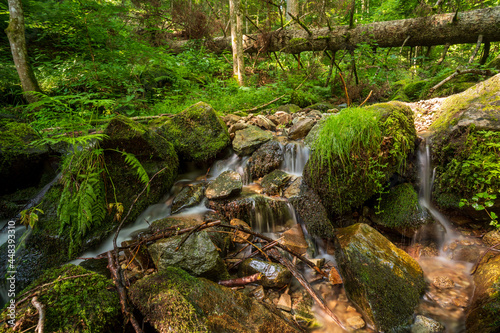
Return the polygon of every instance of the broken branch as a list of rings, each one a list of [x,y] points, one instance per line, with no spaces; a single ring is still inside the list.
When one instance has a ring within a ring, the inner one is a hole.
[[[256,273],[254,274],[249,276],[238,278],[227,280],[220,281],[217,283],[226,287],[232,287],[243,286],[250,283],[253,283],[262,279],[262,273]]]

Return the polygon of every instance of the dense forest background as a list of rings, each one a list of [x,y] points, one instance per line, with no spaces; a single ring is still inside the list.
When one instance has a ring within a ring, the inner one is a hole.
[[[0,34],[0,106],[5,114],[12,114],[29,121],[38,132],[48,128],[64,131],[94,127],[96,119],[121,114],[129,116],[146,116],[177,112],[202,99],[220,112],[229,113],[252,108],[282,97],[269,107],[290,102],[303,107],[320,101],[360,104],[370,95],[369,102],[397,99],[410,100],[456,93],[485,78],[476,74],[462,75],[429,95],[430,88],[459,69],[473,68],[487,69],[491,61],[499,52],[499,43],[470,44],[421,47],[377,48],[373,45],[360,45],[356,48],[336,52],[320,51],[292,54],[281,52],[259,52],[245,55],[245,85],[240,87],[234,78],[231,53],[213,54],[204,49],[207,41],[216,36],[230,36],[228,1],[202,0],[36,0],[23,0],[27,44],[29,59],[41,89],[37,103],[25,103],[6,34]],[[360,25],[375,22],[420,17],[449,12],[455,13],[500,5],[498,0],[449,1],[399,0],[382,1],[366,0],[315,1],[309,0],[241,0],[243,34],[259,33],[263,37],[275,30]],[[8,0],[0,0],[0,30],[5,31],[9,22]],[[190,40],[188,49],[178,54],[172,53],[169,45],[176,40]]]

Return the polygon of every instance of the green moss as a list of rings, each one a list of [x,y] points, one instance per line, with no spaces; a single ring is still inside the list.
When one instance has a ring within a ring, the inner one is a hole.
[[[117,293],[112,282],[103,276],[86,270],[79,266],[69,264],[62,267],[47,271],[20,294],[30,294],[33,289],[45,284],[53,283],[39,290],[38,300],[45,306],[46,316],[44,329],[49,332],[107,332],[114,331],[120,323],[120,305]],[[29,323],[28,317],[34,310],[30,302],[26,302],[17,308],[17,320],[21,321],[23,317]],[[0,328],[0,332],[8,332],[12,330]],[[85,274],[89,275],[61,280],[65,278],[78,276]]]
[[[390,192],[382,196],[382,201],[380,207],[381,212],[378,216],[377,223],[381,224],[387,227],[394,228],[409,228],[416,229],[426,221],[424,212],[420,206],[418,200],[418,195],[417,193],[411,184],[406,183],[397,186],[390,190]]]
[[[183,159],[190,161],[201,162],[209,160],[213,158],[220,152],[229,145],[230,141],[228,132],[225,123],[220,119],[211,106],[203,102],[199,102],[183,111],[172,118],[167,118],[161,127],[159,133],[169,141],[172,142],[176,150]]]
[[[419,98],[422,94],[422,91],[424,91],[427,85],[427,81],[425,80],[421,80],[423,81],[418,81],[412,82],[404,86],[403,89],[404,94],[409,97],[410,100],[415,100]]]
[[[319,101],[317,97],[314,94],[306,92],[300,90],[297,90],[293,91],[290,97],[290,103],[295,104],[302,108],[306,107]]]
[[[394,172],[404,173],[406,157],[414,148],[414,141],[416,136],[411,109],[401,103],[391,102],[392,103],[379,104],[364,108],[352,108],[341,111],[338,115],[330,117],[323,123],[316,140],[312,145],[313,152],[305,170],[305,182],[319,193],[325,206],[336,214],[343,214],[352,208],[360,205],[374,194],[382,191],[386,182]]]
[[[300,47],[300,46],[308,43],[308,40],[304,38],[293,38],[289,40],[288,46],[289,48],[293,48]]]

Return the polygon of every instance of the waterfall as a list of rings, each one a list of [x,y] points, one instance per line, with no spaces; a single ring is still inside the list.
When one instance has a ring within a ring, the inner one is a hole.
[[[303,171],[306,164],[309,158],[310,149],[301,142],[290,142],[286,144],[281,144],[284,159],[281,166],[281,170],[294,175],[298,176],[302,176]]]
[[[431,197],[435,173],[431,166],[430,145],[425,138],[419,148],[418,158],[419,162],[419,172],[420,184],[419,202],[422,208],[426,209],[436,222],[442,226],[444,230],[444,234],[441,240],[441,249],[445,245],[458,238],[459,236],[452,227],[448,219],[436,209],[432,203]]]

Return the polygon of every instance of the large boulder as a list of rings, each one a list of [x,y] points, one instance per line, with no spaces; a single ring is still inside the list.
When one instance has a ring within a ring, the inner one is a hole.
[[[17,254],[17,287],[22,288],[39,276],[44,270],[64,263],[81,253],[99,244],[115,230],[120,222],[117,216],[118,210],[114,206],[112,214],[107,213],[108,204],[120,203],[126,213],[133,203],[134,207],[128,218],[128,222],[132,222],[150,205],[158,202],[169,190],[177,176],[178,162],[177,154],[169,142],[144,126],[122,116],[112,119],[105,130],[108,138],[101,142],[102,151],[95,151],[96,146],[86,147],[84,151],[91,159],[80,159],[81,155],[72,155],[72,167],[65,170],[63,174],[66,184],[72,185],[76,179],[81,181],[85,174],[82,170],[89,170],[85,161],[91,164],[105,163],[105,172],[101,170],[90,184],[92,191],[81,193],[78,199],[72,200],[77,196],[60,183],[53,186],[44,197],[39,207],[45,214],[39,214],[39,220],[35,226],[31,235]],[[159,171],[163,170],[149,184],[149,189],[138,198],[138,194],[142,192],[145,186],[139,179],[136,166],[126,162],[122,152],[133,154],[141,164],[150,179]],[[78,212],[85,214],[92,212],[92,221],[84,220],[87,228],[82,228],[77,224],[83,221]],[[88,206],[74,206],[82,200],[87,200]],[[5,275],[5,267],[1,266],[0,274]]]
[[[492,333],[500,331],[500,319],[499,315],[500,311],[500,256],[499,255],[488,260],[484,260],[479,266],[474,276],[474,282],[475,286],[474,295],[470,306],[466,316],[466,326],[468,332],[477,332]]]
[[[197,276],[202,276],[217,281],[228,277],[228,273],[216,247],[211,240],[207,232],[198,232],[189,236],[185,242],[178,248],[185,236],[181,235],[163,239],[156,242],[148,247],[149,252],[154,263],[158,270],[162,271],[171,266],[182,268],[191,274]]]
[[[217,115],[214,109],[209,105],[203,102],[200,102],[189,107],[180,113],[172,117],[164,117],[154,121],[153,125],[161,125],[158,132],[169,141],[172,142],[181,159],[188,161],[201,162],[212,160],[230,144],[229,134],[226,125]]]
[[[30,295],[36,292],[38,300],[44,307],[45,311],[44,330],[48,332],[62,333],[67,332],[116,332],[122,330],[121,325],[123,321],[121,314],[119,298],[112,281],[99,274],[86,270],[79,266],[69,264],[59,268],[48,270],[22,292],[26,295]],[[15,309],[15,320],[19,331],[26,331],[38,323],[38,313],[34,318],[33,307],[28,299],[25,303],[18,303]],[[8,311],[3,311],[0,316],[0,320],[4,323],[0,327],[0,332],[14,332],[4,324],[9,320]]]
[[[129,293],[131,300],[152,326],[159,332],[212,332],[245,333],[257,332],[264,333],[280,332],[285,333],[295,333],[299,331],[293,323],[286,319],[272,306],[260,302],[241,293],[219,285],[206,279],[192,277],[180,269],[171,267],[163,271],[149,276],[139,281],[130,288]]]
[[[459,94],[451,96],[444,100],[436,120],[429,129],[434,132],[431,140],[433,156],[433,161],[436,167],[436,174],[433,198],[439,207],[456,211],[461,199],[467,199],[470,203],[477,193],[485,192],[492,194],[500,192],[500,186],[498,150],[500,143],[500,74],[499,74]],[[477,213],[472,207],[467,207],[461,212],[473,219],[489,221],[487,214],[481,211]],[[490,209],[500,216],[500,196]]]
[[[29,144],[38,138],[38,134],[27,124],[14,121],[2,121],[0,124],[0,171],[0,195],[11,193],[20,189],[38,185],[42,177],[44,169],[44,162],[47,160],[49,152],[47,146],[34,147]]]
[[[414,310],[419,303],[419,299],[425,288],[425,283],[422,270],[417,262],[402,250],[398,248],[377,231],[366,224],[360,223],[338,230],[335,246],[335,255],[348,297],[355,303],[358,308],[364,312],[365,318],[369,324],[375,326],[377,330],[386,332],[406,326],[411,323]]]
[[[255,126],[251,125],[244,129],[235,132],[235,137],[232,143],[234,151],[240,156],[244,156],[252,154],[256,150],[263,144],[271,140],[273,136],[271,132],[263,130]]]
[[[335,116],[329,117],[322,124],[316,139],[312,145],[312,152],[304,171],[304,182],[318,193],[330,214],[340,215],[360,206],[373,195],[382,193],[389,179],[395,174],[406,176],[409,164],[408,160],[415,147],[416,134],[413,118],[413,112],[407,105],[398,102],[382,103],[363,108],[355,108],[345,109]]]

